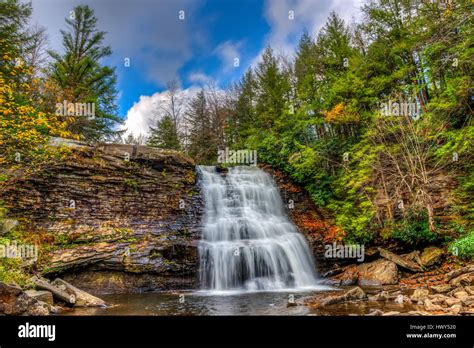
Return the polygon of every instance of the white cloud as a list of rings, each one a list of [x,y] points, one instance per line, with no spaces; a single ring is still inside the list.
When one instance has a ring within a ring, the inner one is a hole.
[[[149,135],[149,126],[153,124],[159,118],[163,116],[162,108],[167,106],[168,94],[168,90],[155,93],[150,96],[140,96],[139,101],[135,103],[128,111],[124,122],[120,129],[126,129],[125,136],[131,133],[135,136],[144,135]],[[191,99],[200,88],[195,86],[193,86],[186,89],[180,89],[177,93],[177,98],[182,105],[183,109],[188,104]]]
[[[211,83],[214,82],[213,78],[206,74],[202,72],[190,72],[192,73],[188,74],[188,81],[194,84],[201,85],[206,85]]]
[[[240,66],[240,61],[241,57],[240,50],[243,44],[243,41],[235,42],[230,41],[226,41],[218,45],[215,49],[213,53],[217,55],[221,59],[222,69],[224,73],[229,71],[234,68]],[[238,66],[235,65],[237,58],[238,60]]]

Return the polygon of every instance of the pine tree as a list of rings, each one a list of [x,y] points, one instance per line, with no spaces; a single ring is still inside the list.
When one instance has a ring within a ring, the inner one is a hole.
[[[87,6],[76,6],[71,17],[66,19],[68,30],[61,30],[65,53],[61,55],[55,52],[49,52],[54,61],[50,70],[50,77],[58,86],[62,92],[61,99],[71,103],[95,103],[95,117],[91,118],[78,116],[71,119],[70,129],[75,133],[81,135],[84,139],[95,141],[106,138],[114,133],[114,127],[120,120],[117,115],[116,96],[116,77],[114,69],[101,65],[100,60],[110,55],[111,51],[110,47],[102,45],[106,32],[97,30],[97,20],[92,9]]]
[[[147,141],[147,146],[162,148],[166,149],[181,150],[181,147],[176,127],[171,116],[166,114],[162,119],[158,120],[155,127],[149,127],[151,133]]]
[[[185,115],[185,119],[190,129],[188,151],[189,155],[193,157],[198,164],[209,164],[216,160],[217,154],[217,141],[215,133],[213,131],[213,126],[209,111],[207,109],[207,103],[205,91],[201,89],[191,101]]]
[[[262,60],[257,66],[255,73],[259,92],[256,101],[256,111],[259,116],[258,121],[262,128],[271,130],[275,123],[275,121],[283,116],[287,99],[287,95],[289,87],[289,83],[284,74],[280,71],[278,58],[274,55],[273,50],[269,47],[267,47],[262,56]]]

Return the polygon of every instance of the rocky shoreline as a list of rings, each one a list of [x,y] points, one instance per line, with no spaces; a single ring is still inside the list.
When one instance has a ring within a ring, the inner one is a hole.
[[[34,276],[31,279],[31,285],[29,289],[25,290],[14,284],[6,284],[0,281],[0,315],[8,315],[17,316],[21,315],[44,316],[52,314],[60,314],[64,311],[79,307],[103,307],[107,306],[106,302],[101,299],[73,286],[67,282],[58,278],[51,282],[47,279]]]
[[[389,260],[382,259],[366,264],[362,264],[356,267],[349,266],[339,275],[325,279],[322,283],[335,285],[336,291],[324,292],[301,299],[298,303],[325,315],[355,315],[388,316],[400,315],[404,316],[421,315],[474,315],[474,262],[463,266],[453,263],[445,262],[431,271],[410,274],[402,271],[402,276],[397,282],[393,281],[395,276],[393,270],[398,273],[395,262],[388,268]],[[392,270],[392,274],[383,274],[386,269]],[[374,272],[365,272],[368,268]]]

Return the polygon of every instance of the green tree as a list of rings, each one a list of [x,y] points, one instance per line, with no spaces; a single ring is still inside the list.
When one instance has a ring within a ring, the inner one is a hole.
[[[217,143],[216,135],[213,131],[213,125],[211,116],[207,106],[207,101],[205,91],[202,89],[193,97],[185,114],[185,121],[189,127],[189,132],[187,150],[191,157],[195,159],[198,164],[209,164],[215,161],[217,156]]]
[[[114,69],[107,66],[102,65],[100,61],[111,54],[111,47],[102,45],[106,32],[97,30],[97,20],[92,9],[85,5],[74,7],[70,18],[65,19],[69,30],[61,30],[65,54],[50,52],[53,62],[51,66],[49,76],[58,86],[62,94],[60,100],[65,100],[71,103],[95,103],[95,118],[77,116],[72,118],[69,127],[75,133],[81,135],[84,139],[94,141],[101,140],[115,133],[114,127],[120,120],[117,115],[116,96],[116,77]]]
[[[150,127],[150,135],[147,141],[147,146],[162,148],[166,149],[181,150],[181,147],[176,127],[171,116],[166,114],[162,119],[158,120],[155,127]]]

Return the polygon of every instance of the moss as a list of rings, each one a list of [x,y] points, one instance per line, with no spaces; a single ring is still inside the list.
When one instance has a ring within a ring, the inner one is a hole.
[[[21,259],[5,258],[0,258],[0,282],[3,282],[7,284],[17,284],[22,287],[23,287],[29,284],[29,278],[31,277],[25,269],[21,268]]]
[[[137,180],[135,179],[125,179],[124,182],[125,185],[130,188],[134,191],[138,191],[139,189],[139,184]]]

